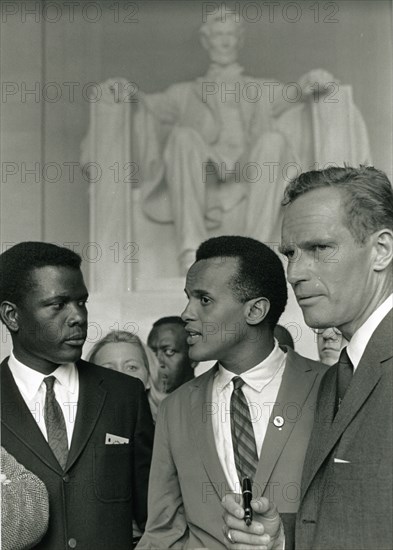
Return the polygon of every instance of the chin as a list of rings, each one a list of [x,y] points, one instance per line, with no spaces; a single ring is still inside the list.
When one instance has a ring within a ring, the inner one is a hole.
[[[62,357],[62,363],[73,363],[77,361],[81,358],[82,354],[82,348],[76,348],[72,353],[68,353],[63,359]]]
[[[338,359],[333,358],[329,357],[331,358],[326,358],[321,360],[321,362],[329,366],[332,366],[338,362]]]
[[[189,353],[189,358],[193,361],[198,362],[211,360],[211,359],[210,355],[203,352],[204,351],[199,351],[195,350],[191,347],[190,346]]]
[[[229,65],[235,63],[237,59],[237,57],[231,55],[231,56],[216,54],[211,57],[211,61],[216,63],[220,65]]]

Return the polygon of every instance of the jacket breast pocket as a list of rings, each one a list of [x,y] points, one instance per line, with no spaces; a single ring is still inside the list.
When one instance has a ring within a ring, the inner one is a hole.
[[[380,467],[380,461],[376,462],[359,462],[337,463],[334,464],[334,478],[338,480],[347,481],[360,481],[365,479],[370,480],[375,480],[377,479]]]
[[[131,441],[129,444],[96,445],[94,449],[93,462],[93,472],[95,493],[98,499],[103,502],[118,502],[130,500],[132,492],[133,448]]]

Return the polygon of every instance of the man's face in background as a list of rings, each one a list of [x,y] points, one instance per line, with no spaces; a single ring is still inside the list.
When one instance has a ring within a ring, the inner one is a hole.
[[[166,393],[170,393],[185,382],[193,377],[193,372],[192,363],[188,355],[187,333],[181,324],[171,323],[166,323],[153,328],[149,336],[148,341],[149,347],[153,350],[157,357],[159,364],[159,372],[158,370],[160,390]]]
[[[321,362],[331,366],[338,362],[342,348],[348,344],[348,342],[337,328],[327,328],[318,330],[317,335],[317,344],[319,357]]]

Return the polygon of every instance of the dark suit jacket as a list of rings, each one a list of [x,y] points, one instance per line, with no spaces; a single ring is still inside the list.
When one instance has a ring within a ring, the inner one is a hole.
[[[8,366],[8,361],[4,359],[1,369],[2,445],[20,462],[44,481],[49,493],[50,515],[48,531],[38,547],[43,550],[76,547],[92,550],[113,548],[127,550],[131,548],[133,517],[142,527],[146,519],[147,490],[153,434],[152,420],[143,386],[140,381],[113,371],[82,361],[77,362],[79,377],[79,401],[72,440],[65,472],[61,468],[19,392]],[[105,445],[106,433],[128,438],[129,444]]]
[[[145,533],[137,548],[193,548],[224,549],[228,545],[222,530],[223,526],[221,499],[230,490],[217,453],[212,424],[212,414],[217,414],[218,404],[212,403],[212,387],[217,365],[206,373],[184,385],[171,394],[162,402],[158,415],[149,488],[148,519]],[[264,495],[275,501],[280,511],[292,518],[298,508],[300,496],[300,482],[304,458],[313,422],[315,401],[320,380],[327,367],[288,350],[287,361],[276,403],[272,410],[253,486],[254,496]],[[285,421],[281,430],[272,422],[276,416],[282,416]],[[293,533],[288,532],[287,539],[291,543]]]
[[[302,499],[296,526],[296,550],[391,550],[393,546],[392,468],[393,460],[392,438],[393,434],[392,420],[393,416],[393,315],[391,311],[377,328],[367,346],[348,390],[335,417],[334,412],[337,377],[337,366],[331,367],[323,379],[318,397],[317,414],[305,462],[302,483]],[[339,459],[346,462],[338,462],[333,459]]]

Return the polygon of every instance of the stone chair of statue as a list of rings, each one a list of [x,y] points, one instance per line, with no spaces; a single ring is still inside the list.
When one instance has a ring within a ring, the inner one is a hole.
[[[236,59],[244,36],[244,28],[230,19],[222,21],[215,17],[201,27],[201,40],[209,55],[211,63],[206,75],[192,81],[176,83],[160,93],[145,94],[124,78],[110,79],[101,84],[101,100],[91,103],[89,129],[82,145],[82,165],[90,172],[90,240],[99,246],[102,256],[98,265],[91,265],[91,287],[97,291],[113,288],[127,290],[167,288],[179,281],[194,260],[196,247],[209,236],[223,234],[239,234],[249,236],[278,247],[280,236],[283,191],[289,180],[303,171],[331,165],[368,163],[370,159],[367,131],[361,115],[353,102],[351,86],[338,84],[330,74],[322,70],[310,71],[296,83],[282,84],[271,79],[246,77]]]

